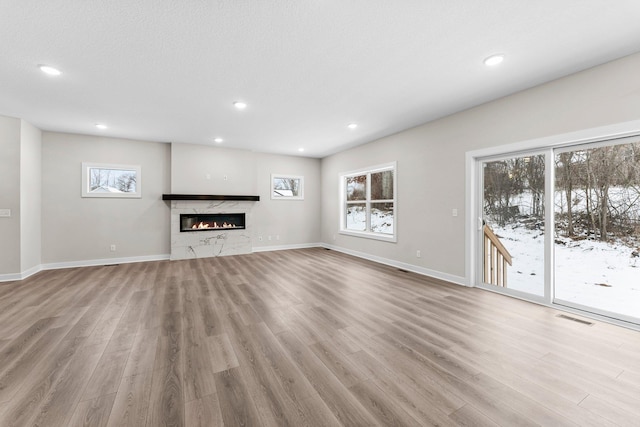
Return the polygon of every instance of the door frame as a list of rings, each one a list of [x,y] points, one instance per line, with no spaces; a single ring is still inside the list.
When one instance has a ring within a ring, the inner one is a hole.
[[[494,286],[490,288],[483,284],[481,259],[483,254],[479,253],[482,247],[478,230],[482,215],[481,187],[482,183],[482,162],[494,158],[514,157],[524,154],[545,152],[545,204],[549,213],[553,206],[553,184],[555,180],[555,149],[614,140],[623,138],[640,136],[640,120],[622,123],[540,138],[532,139],[499,146],[489,147],[466,152],[465,157],[466,175],[465,194],[465,275],[467,286],[480,288],[543,305],[630,328],[640,331],[640,324],[618,318],[613,318],[605,312],[595,313],[575,304],[568,305],[563,301],[554,301],[553,282],[553,240],[545,233],[545,251],[544,298],[530,298],[534,295],[512,290],[506,292]],[[548,213],[545,217],[545,230],[554,231],[554,215]]]
[[[549,277],[547,264],[548,258],[547,250],[548,246],[548,235],[545,231],[544,238],[543,254],[544,260],[543,291],[543,296],[521,291],[506,287],[499,287],[494,285],[483,283],[484,270],[483,223],[484,175],[482,166],[484,163],[509,159],[526,156],[545,155],[545,191],[544,200],[545,206],[549,206],[547,195],[549,192],[549,184],[550,180],[549,173],[549,164],[548,159],[550,150],[546,149],[535,149],[533,150],[522,150],[515,153],[507,153],[485,157],[480,157],[476,159],[476,167],[477,171],[476,184],[476,227],[475,231],[476,235],[476,244],[475,253],[476,269],[473,274],[476,279],[475,286],[487,290],[518,298],[546,304],[550,303],[549,294]],[[547,222],[547,218],[545,214],[545,230],[549,230]]]

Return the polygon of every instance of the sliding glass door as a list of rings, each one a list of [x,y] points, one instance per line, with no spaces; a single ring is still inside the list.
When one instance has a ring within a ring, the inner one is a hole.
[[[640,325],[640,136],[587,144],[540,148],[544,151],[475,159],[478,201],[478,225],[475,239],[476,283],[479,287],[543,303],[560,305]]]
[[[615,141],[557,150],[555,154],[555,237],[554,241],[555,273],[554,302],[621,319],[640,323],[640,138],[622,141]]]

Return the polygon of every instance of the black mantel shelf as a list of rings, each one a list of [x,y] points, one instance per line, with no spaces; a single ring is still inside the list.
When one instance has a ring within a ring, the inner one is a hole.
[[[163,194],[162,199],[165,200],[197,200],[206,201],[211,200],[234,201],[260,201],[260,196],[232,195],[212,195],[190,194]]]

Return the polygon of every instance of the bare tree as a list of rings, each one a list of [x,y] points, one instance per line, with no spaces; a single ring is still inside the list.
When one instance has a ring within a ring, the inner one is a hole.
[[[116,184],[117,189],[123,192],[131,192],[135,191],[136,178],[136,174],[132,173],[128,174],[123,174],[118,177]]]
[[[559,178],[558,183],[560,187],[564,189],[567,208],[567,217],[566,215],[567,222],[566,235],[569,237],[574,236],[573,213],[572,204],[573,206],[573,178],[572,174],[573,170],[573,164],[574,152],[565,152],[558,155],[556,162],[556,168],[560,170],[561,172],[558,177]]]

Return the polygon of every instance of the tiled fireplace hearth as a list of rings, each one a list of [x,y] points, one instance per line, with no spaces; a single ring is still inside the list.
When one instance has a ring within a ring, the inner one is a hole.
[[[177,195],[165,194],[162,199],[170,201],[171,211],[171,260],[190,259],[252,253],[251,228],[251,210],[259,198],[255,196],[227,196]]]

